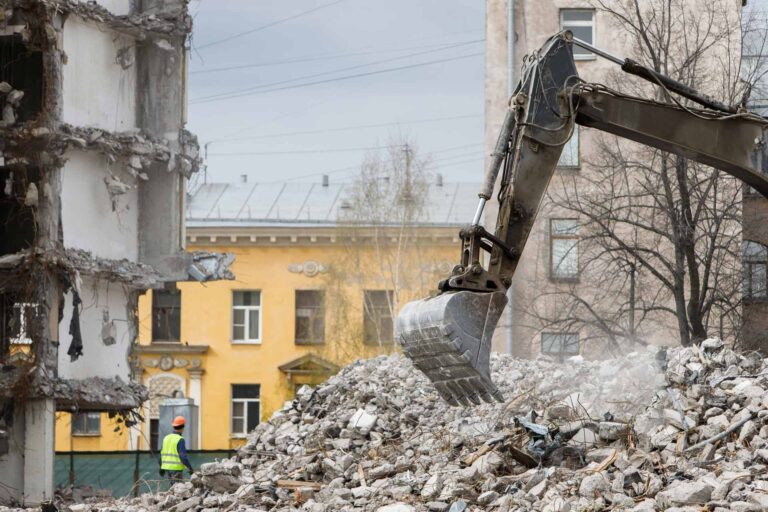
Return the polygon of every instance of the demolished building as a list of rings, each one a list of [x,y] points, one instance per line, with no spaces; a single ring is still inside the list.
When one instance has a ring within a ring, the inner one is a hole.
[[[113,411],[123,416],[126,427],[132,426],[132,411],[147,397],[144,387],[131,382],[130,354],[138,331],[136,309],[139,295],[149,288],[172,286],[175,281],[230,278],[227,255],[184,252],[183,219],[186,180],[200,167],[196,137],[185,130],[185,42],[192,28],[185,0],[112,0],[97,2],[66,0],[4,0],[0,12],[0,262],[0,383],[0,501],[34,504],[53,498],[55,412]]]

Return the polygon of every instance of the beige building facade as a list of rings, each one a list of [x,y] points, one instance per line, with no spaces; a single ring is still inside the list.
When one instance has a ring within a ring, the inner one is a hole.
[[[599,143],[602,133],[578,126],[570,141],[564,148],[560,162],[550,185],[550,197],[544,200],[509,291],[510,304],[501,319],[494,340],[494,349],[521,357],[535,357],[542,353],[562,358],[578,354],[597,357],[608,355],[600,341],[601,333],[583,322],[551,322],[543,319],[562,316],[562,308],[568,307],[562,299],[564,294],[586,298],[601,296],[600,300],[610,308],[610,296],[599,290],[589,274],[582,272],[585,230],[580,219],[567,209],[560,207],[551,197],[567,196],[592,185],[595,178],[593,163],[600,160]],[[551,36],[566,29],[595,46],[617,56],[635,57],[629,34],[615,22],[611,14],[596,8],[590,0],[486,0],[485,145],[487,156],[491,153],[513,89],[518,80],[524,56],[539,48]],[[579,75],[584,81],[622,86],[620,66],[578,48],[574,55]],[[643,343],[674,345],[679,338],[674,316],[666,312],[644,316]],[[485,223],[489,231],[495,226],[497,207],[495,200],[486,211]],[[735,0],[727,5],[738,18],[742,0]]]

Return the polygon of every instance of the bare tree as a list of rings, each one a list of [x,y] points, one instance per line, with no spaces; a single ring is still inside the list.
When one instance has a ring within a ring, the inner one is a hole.
[[[562,178],[563,186],[549,194],[553,206],[580,220],[581,240],[578,246],[581,272],[579,284],[569,284],[535,298],[529,312],[543,326],[584,330],[616,347],[621,339],[643,344],[645,336],[663,324],[675,328],[683,346],[699,342],[711,334],[730,335],[739,331],[741,216],[741,183],[721,172],[674,155],[602,134],[597,137],[597,148],[583,173]],[[734,3],[724,0],[705,2],[678,0],[593,0],[596,8],[609,15],[635,52],[632,57],[648,67],[731,104],[745,104],[752,86],[766,71],[755,66],[742,69],[740,15]],[[688,108],[692,105],[668,92],[616,73],[607,82],[622,92]],[[542,301],[555,301],[559,307],[540,308]]]
[[[335,331],[347,341],[336,344],[336,349],[356,355],[360,354],[360,343],[386,351],[393,349],[393,322],[400,305],[409,300],[427,294],[437,281],[435,270],[419,234],[427,215],[425,200],[428,184],[428,159],[420,157],[414,143],[406,139],[398,138],[390,142],[386,151],[369,153],[362,163],[360,173],[343,198],[337,221],[336,237],[342,248],[342,253],[328,273],[326,287],[333,310],[331,321],[340,328]],[[362,314],[365,320],[362,326],[350,325],[350,313]],[[364,290],[363,297],[350,295],[350,290]],[[343,358],[349,354],[338,354]]]

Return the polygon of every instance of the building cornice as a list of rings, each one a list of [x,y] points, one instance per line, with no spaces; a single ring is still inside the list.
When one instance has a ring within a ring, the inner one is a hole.
[[[174,354],[206,354],[209,348],[209,345],[189,345],[178,343],[156,343],[158,342],[148,345],[135,345],[132,352],[136,355],[151,355]]]
[[[287,225],[283,226],[191,226],[186,227],[186,240],[190,245],[201,246],[287,246],[310,245],[341,245],[351,243],[360,244],[389,242],[397,243],[402,235],[401,227],[378,228],[375,230],[364,227],[345,228],[330,226]],[[459,241],[458,233],[461,227],[457,225],[426,225],[410,228],[409,237],[417,242],[432,245],[456,245]]]

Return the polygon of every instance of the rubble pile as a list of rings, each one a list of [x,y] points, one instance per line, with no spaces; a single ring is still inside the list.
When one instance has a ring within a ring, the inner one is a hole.
[[[596,510],[755,511],[768,509],[768,373],[765,360],[755,354],[738,354],[713,337],[697,347],[671,349],[661,357],[651,349],[611,360],[592,362],[576,357],[561,364],[543,359],[531,361],[494,356],[491,371],[507,401],[469,408],[449,407],[405,358],[397,355],[356,362],[316,389],[301,388],[296,399],[249,435],[247,443],[234,459],[202,465],[189,482],[175,484],[169,492],[77,506],[79,512],[90,510],[136,512],[166,510],[174,512],[228,510],[302,510],[316,512],[359,510],[383,512],[488,510],[560,512]]]

